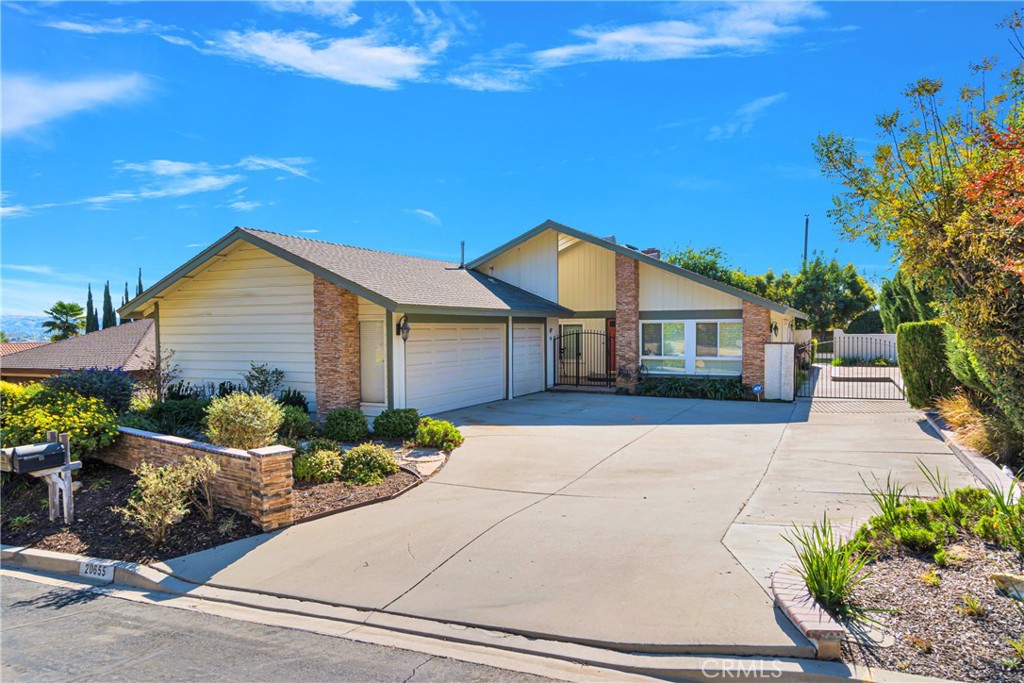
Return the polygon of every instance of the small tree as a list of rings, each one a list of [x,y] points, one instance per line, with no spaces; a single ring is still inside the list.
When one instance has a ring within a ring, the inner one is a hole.
[[[85,326],[85,315],[81,306],[75,303],[57,301],[52,308],[43,312],[51,319],[42,322],[42,327],[51,333],[51,341],[60,341],[76,336],[81,333]]]
[[[144,290],[142,279],[141,268],[139,268],[138,275],[138,279],[136,289],[136,297],[140,296]]]
[[[870,309],[876,300],[874,291],[864,278],[858,274],[852,263],[842,266],[834,259],[827,263],[819,252],[804,265],[794,284],[792,306],[807,313],[813,329],[820,331],[845,327],[854,317]]]
[[[99,329],[98,318],[94,303],[93,296],[91,290],[91,285],[89,283],[87,293],[86,317],[85,326],[85,332],[88,333],[96,331]]]
[[[900,268],[891,280],[883,281],[879,299],[879,309],[885,333],[895,333],[898,326],[904,322],[924,322],[935,318],[935,312],[930,293],[917,285],[904,269]]]
[[[104,290],[103,315],[102,320],[102,328],[106,329],[117,325],[117,318],[113,306],[111,297],[109,281],[107,281]]]
[[[260,364],[250,362],[250,371],[242,375],[246,390],[251,393],[272,396],[278,392],[284,384],[285,371],[270,366],[266,363]]]
[[[10,342],[10,340],[8,336],[4,331],[0,330],[0,343],[6,343]]]

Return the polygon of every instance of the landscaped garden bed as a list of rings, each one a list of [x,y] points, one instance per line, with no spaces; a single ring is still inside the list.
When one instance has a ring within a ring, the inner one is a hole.
[[[422,481],[418,476],[404,469],[400,469],[379,483],[372,485],[351,485],[339,480],[324,483],[296,481],[293,491],[293,514],[296,522],[319,517],[395,497]]]
[[[0,528],[4,544],[143,563],[150,563],[196,552],[260,533],[260,529],[245,515],[222,508],[217,510],[214,524],[208,523],[200,510],[191,510],[177,523],[171,526],[164,544],[155,547],[134,527],[128,525],[114,509],[126,506],[136,483],[136,476],[122,468],[88,459],[74,478],[83,485],[74,495],[76,523],[66,526],[59,522],[49,522],[45,484],[27,477],[13,479],[2,487],[3,513]]]

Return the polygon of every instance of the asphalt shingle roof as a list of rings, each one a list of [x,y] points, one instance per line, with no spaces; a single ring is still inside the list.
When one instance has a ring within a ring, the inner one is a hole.
[[[156,349],[155,331],[152,319],[143,319],[68,339],[39,346],[3,356],[0,360],[0,366],[6,369],[59,370],[93,368],[120,368],[126,371],[144,370],[152,367]]]
[[[379,251],[245,228],[240,228],[245,232],[400,305],[516,311],[557,311],[561,308],[555,303],[507,283],[466,268],[460,268],[457,263]]]
[[[31,341],[29,342],[4,342],[0,343],[0,356],[5,356],[14,353],[44,345],[49,342],[45,342]]]

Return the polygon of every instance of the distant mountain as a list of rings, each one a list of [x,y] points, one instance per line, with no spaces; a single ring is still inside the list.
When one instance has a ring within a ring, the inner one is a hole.
[[[0,319],[0,327],[6,334],[11,341],[49,341],[49,335],[42,327],[42,323],[48,319],[44,316],[10,315],[3,315]]]

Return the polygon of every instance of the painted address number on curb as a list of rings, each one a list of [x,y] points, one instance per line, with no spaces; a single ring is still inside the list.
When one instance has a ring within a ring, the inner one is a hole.
[[[111,563],[94,561],[80,562],[79,575],[82,577],[96,579],[111,583],[114,578],[115,565]]]

